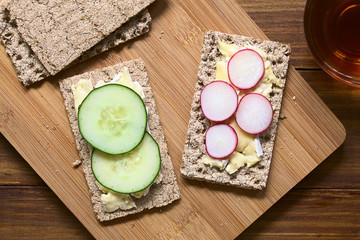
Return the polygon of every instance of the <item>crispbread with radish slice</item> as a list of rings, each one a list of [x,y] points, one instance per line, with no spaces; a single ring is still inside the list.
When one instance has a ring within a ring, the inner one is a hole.
[[[224,42],[230,44],[235,44],[242,48],[253,47],[259,48],[267,54],[267,59],[271,64],[274,73],[281,83],[285,85],[290,51],[289,45],[271,41],[264,41],[248,37],[236,35],[231,35],[223,33],[209,31],[205,33],[204,42],[195,90],[194,97],[191,108],[191,113],[182,160],[181,170],[181,174],[187,178],[250,189],[262,189],[266,186],[274,145],[283,92],[284,88],[276,87],[274,93],[270,95],[269,99],[273,107],[274,112],[272,122],[267,130],[259,135],[260,140],[263,152],[261,159],[257,164],[251,167],[243,167],[231,175],[224,171],[204,165],[200,160],[206,155],[205,142],[205,134],[211,123],[202,113],[200,103],[200,94],[204,86],[215,80],[215,75],[216,61],[221,60],[221,55],[218,44],[219,39]]]

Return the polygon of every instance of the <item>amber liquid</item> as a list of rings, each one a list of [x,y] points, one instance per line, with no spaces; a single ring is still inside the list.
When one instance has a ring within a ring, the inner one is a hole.
[[[360,86],[360,0],[308,0],[305,12],[305,30],[309,46],[315,57],[323,68],[327,68],[331,72],[330,74],[337,78],[341,78],[346,81],[351,81]]]

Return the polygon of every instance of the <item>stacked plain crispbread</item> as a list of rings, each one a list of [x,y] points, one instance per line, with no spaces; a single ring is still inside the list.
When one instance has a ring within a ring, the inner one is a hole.
[[[95,213],[100,221],[105,221],[139,212],[145,209],[150,209],[154,207],[159,207],[167,205],[175,200],[180,198],[180,193],[174,172],[173,167],[160,121],[152,90],[148,78],[144,63],[140,60],[125,62],[112,66],[79,75],[69,78],[60,81],[60,88],[65,104],[69,119],[75,138],[76,145],[81,159],[84,172],[90,191]],[[81,135],[79,131],[73,96],[71,86],[82,79],[90,79],[94,87],[99,80],[107,82],[111,81],[119,72],[122,72],[124,67],[128,68],[132,80],[139,83],[142,87],[145,95],[144,103],[148,111],[148,125],[152,136],[156,141],[160,147],[161,159],[161,173],[163,178],[160,184],[153,184],[150,189],[149,193],[139,199],[134,199],[137,208],[128,210],[120,210],[110,213],[105,212],[103,206],[101,199],[101,192],[96,185],[94,176],[91,169],[90,150],[89,145]]]
[[[146,0],[98,1],[92,0],[88,1],[56,0],[41,1],[33,0],[26,1],[14,0],[2,0],[0,4],[0,34],[2,42],[15,67],[20,81],[26,86],[41,80],[58,72],[71,65],[84,60],[147,32],[148,32],[151,18],[146,7],[155,0]]]
[[[200,93],[204,86],[215,79],[216,62],[221,58],[221,54],[218,44],[219,39],[224,42],[230,44],[235,44],[239,46],[253,46],[262,50],[267,54],[267,58],[270,62],[275,76],[280,79],[281,83],[285,84],[290,51],[290,45],[269,41],[265,41],[238,35],[231,35],[223,33],[209,31],[205,34],[198,76],[198,80],[196,84],[193,102],[191,108],[191,113],[183,156],[181,170],[182,175],[189,178],[243,188],[252,189],[263,189],[266,185],[272,156],[283,93],[283,88],[279,88],[270,95],[270,101],[274,110],[273,120],[269,128],[259,136],[263,152],[261,159],[257,164],[251,167],[242,167],[235,173],[231,175],[224,170],[220,171],[219,169],[210,167],[205,165],[199,161],[206,155],[205,144],[205,131],[210,127],[210,122],[202,113],[200,103]]]

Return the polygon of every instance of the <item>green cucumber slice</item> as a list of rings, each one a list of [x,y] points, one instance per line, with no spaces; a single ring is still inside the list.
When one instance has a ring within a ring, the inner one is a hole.
[[[80,132],[87,142],[97,149],[109,154],[120,154],[128,152],[135,148],[142,140],[146,131],[147,119],[147,113],[144,103],[139,95],[131,89],[125,86],[118,84],[107,84],[91,91],[84,100],[79,107],[78,116],[78,123]]]
[[[92,151],[91,164],[92,170],[98,182],[105,187],[113,191],[126,194],[138,192],[143,190],[153,183],[159,172],[161,164],[161,159],[159,147],[157,143],[147,131],[142,141],[133,151],[119,155],[110,155],[95,149]]]

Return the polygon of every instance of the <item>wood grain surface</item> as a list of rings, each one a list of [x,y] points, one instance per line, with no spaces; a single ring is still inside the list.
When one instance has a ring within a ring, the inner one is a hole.
[[[246,239],[312,239],[316,237],[320,239],[358,239],[360,230],[360,180],[360,151],[358,147],[360,132],[358,121],[360,109],[360,91],[337,82],[324,74],[314,62],[306,47],[302,26],[302,16],[304,1],[249,1],[239,1],[235,4],[244,8],[259,26],[263,29],[270,39],[291,43],[293,50],[291,61],[294,66],[299,69],[301,74],[342,122],[347,130],[347,137],[344,144],[316,169],[245,231],[240,237]],[[91,235],[79,222],[13,148],[4,137],[0,137],[0,216],[0,239],[37,239],[41,238],[52,239],[90,239]],[[171,118],[171,114],[182,116],[181,123],[186,125],[189,106],[191,99],[187,99],[190,94],[185,96],[182,108],[176,107],[176,103],[170,98],[181,89],[176,89],[157,100],[162,121],[170,124],[164,126],[167,138],[174,139],[171,144],[174,151],[179,151],[173,146],[184,140],[185,132],[181,129],[170,129]],[[111,64],[113,57],[119,54],[126,59],[138,42],[133,42],[133,47],[124,49],[118,48],[100,56],[102,64]],[[172,6],[173,1],[159,1],[150,10],[154,18],[161,17],[161,12]],[[152,33],[160,38],[183,38],[183,33],[169,30],[163,32],[159,31]],[[62,75],[85,71],[98,66],[96,61],[89,61]],[[51,132],[53,126],[59,125],[61,131],[70,131],[62,128],[67,123],[51,122],[44,120],[38,124]],[[191,44],[199,45],[195,26],[187,26],[194,29],[193,34],[186,37],[195,41],[184,41],[185,46]],[[171,87],[165,82],[155,82],[155,92],[165,87]],[[192,12],[186,10],[187,3],[179,2],[187,16],[191,16]],[[196,69],[180,69],[189,72],[185,76],[195,75]],[[186,93],[193,91],[191,84],[183,86]],[[43,85],[57,88],[54,81]],[[131,224],[129,228],[136,229],[142,226]],[[154,71],[149,78],[155,78],[158,73]],[[71,136],[65,136],[71,146]],[[169,108],[179,110],[167,113]],[[46,141],[42,143],[51,150]],[[190,61],[199,62],[195,57]],[[217,11],[224,11],[226,6]],[[176,52],[178,49],[167,49]],[[48,103],[49,107],[55,103]],[[22,134],[17,133],[20,139]],[[187,47],[190,52],[192,47]],[[205,4],[202,0],[199,4]],[[176,16],[180,19],[184,16]],[[216,8],[216,3],[212,2]]]

